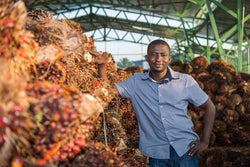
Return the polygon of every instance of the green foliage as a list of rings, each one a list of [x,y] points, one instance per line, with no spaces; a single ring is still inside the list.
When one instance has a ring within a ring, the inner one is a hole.
[[[125,58],[121,59],[121,60],[117,62],[117,66],[124,69],[128,67],[133,65],[133,64],[128,58]]]
[[[184,62],[191,62],[192,58],[189,56],[187,55],[189,54],[183,54],[185,53],[179,54],[179,53],[172,50],[170,54],[172,58],[172,62],[180,60]]]

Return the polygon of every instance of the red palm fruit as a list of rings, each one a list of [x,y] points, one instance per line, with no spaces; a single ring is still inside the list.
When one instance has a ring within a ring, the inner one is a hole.
[[[65,152],[61,152],[59,156],[60,161],[66,161],[68,157],[68,154]]]
[[[67,137],[68,135],[68,134],[64,132],[65,133],[61,133],[61,139],[63,139]]]
[[[16,131],[20,126],[20,120],[16,119],[14,120],[13,121],[11,124],[10,127],[13,131]]]
[[[69,148],[69,146],[68,145],[64,145],[62,149],[62,151],[67,152],[68,152]]]
[[[70,120],[73,121],[77,119],[78,117],[78,115],[76,111],[75,111],[71,113],[70,116]]]
[[[0,144],[1,146],[4,142],[4,140],[2,134],[0,134]]]
[[[14,21],[10,18],[9,17],[5,23],[5,26],[10,28],[14,26]]]
[[[74,152],[70,151],[69,153],[68,151],[68,155],[69,159],[73,159],[75,156]]]
[[[80,146],[76,145],[74,145],[72,149],[75,154],[78,154],[81,150]]]
[[[58,112],[54,112],[51,119],[55,121],[59,121],[61,117],[61,116]]]
[[[15,106],[14,104],[13,110],[16,111],[21,111],[22,109],[21,105],[17,104]]]
[[[25,42],[26,43],[30,43],[31,39],[30,37],[25,35],[22,35],[18,38],[21,40]]]
[[[36,145],[35,147],[34,145],[34,151],[38,153],[41,152],[41,148],[42,149],[40,145]]]
[[[58,142],[61,138],[61,133],[57,131],[55,131],[52,135],[51,140],[54,142]]]
[[[4,52],[3,55],[5,58],[8,57],[8,53],[6,52]]]
[[[0,127],[4,128],[5,127],[8,125],[9,121],[8,117],[6,116],[0,116]]]
[[[77,132],[75,136],[76,139],[78,139],[82,138],[82,134],[79,132]]]
[[[51,128],[55,128],[56,126],[56,121],[55,123],[54,121],[50,123]]]
[[[23,51],[19,49],[20,53],[19,51],[19,56],[25,58],[27,58],[28,57],[26,53]]]
[[[63,120],[67,122],[68,120],[69,122],[69,114],[67,112],[63,112],[62,114],[61,112],[61,116]]]
[[[57,153],[52,156],[53,161],[55,161],[59,160],[59,154]]]
[[[86,140],[84,138],[80,138],[82,139],[79,139],[79,144],[78,144],[82,150],[83,149],[84,149],[86,144]]]

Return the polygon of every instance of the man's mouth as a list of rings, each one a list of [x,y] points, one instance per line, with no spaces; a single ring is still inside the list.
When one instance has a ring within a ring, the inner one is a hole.
[[[155,64],[156,67],[161,67],[163,65],[161,64]]]

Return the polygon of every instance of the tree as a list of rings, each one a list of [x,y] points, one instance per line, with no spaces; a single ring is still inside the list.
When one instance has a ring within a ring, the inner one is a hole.
[[[117,66],[124,69],[128,67],[133,65],[134,64],[130,61],[129,60],[128,58],[125,58],[121,59],[121,60],[117,62]]]

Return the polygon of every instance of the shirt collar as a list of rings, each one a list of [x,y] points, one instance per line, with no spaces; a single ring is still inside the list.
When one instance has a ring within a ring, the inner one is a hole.
[[[173,79],[179,79],[179,76],[178,78],[175,71],[173,71],[168,65],[167,69],[169,73],[169,77],[164,80],[168,80],[171,81]],[[142,78],[144,80],[150,79],[151,78],[150,73],[150,68],[149,71],[146,73],[145,74]]]

